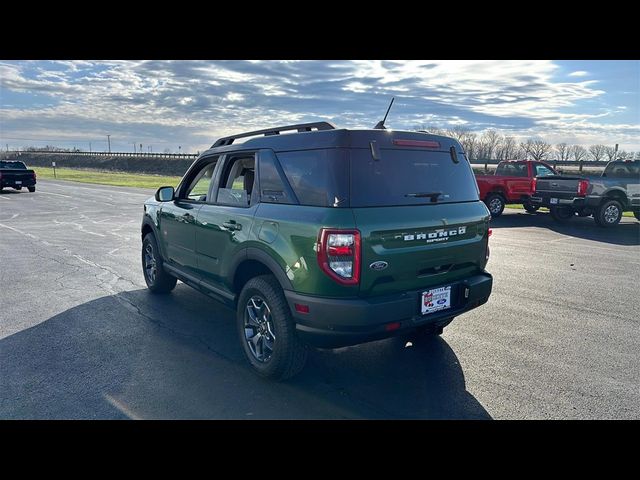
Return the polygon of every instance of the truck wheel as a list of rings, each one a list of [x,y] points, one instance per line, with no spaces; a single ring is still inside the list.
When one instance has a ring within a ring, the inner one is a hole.
[[[539,206],[535,206],[530,203],[526,202],[527,203],[523,203],[524,209],[529,213],[536,213],[540,207]]]
[[[623,210],[622,205],[616,200],[610,200],[603,202],[594,214],[594,219],[597,225],[603,227],[611,227],[617,225],[621,221]]]
[[[571,220],[575,216],[575,212],[571,207],[550,207],[550,213],[553,219],[560,222],[565,222]]]
[[[36,187],[34,186],[30,187],[27,187],[29,192],[32,193],[36,191]]]
[[[501,194],[494,193],[487,196],[484,201],[490,212],[492,217],[494,218],[498,217],[502,214],[505,207],[505,201]]]
[[[150,291],[154,293],[167,293],[174,289],[178,280],[163,269],[163,262],[157,244],[155,237],[152,233],[148,233],[144,238],[142,248],[142,264],[145,281]]]
[[[251,366],[259,375],[276,380],[284,380],[292,377],[301,371],[306,361],[308,352],[307,346],[298,338],[290,310],[281,287],[273,275],[263,275],[251,279],[246,283],[239,296],[237,311],[237,330],[244,354]]]

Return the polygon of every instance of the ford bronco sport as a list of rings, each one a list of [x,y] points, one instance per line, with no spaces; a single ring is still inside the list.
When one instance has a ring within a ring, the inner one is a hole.
[[[152,292],[165,293],[174,289],[177,279],[236,309],[237,334],[248,362],[261,375],[276,379],[289,378],[303,369],[308,347],[337,348],[401,334],[417,339],[440,333],[457,316],[487,302],[492,288],[492,277],[484,270],[489,257],[490,213],[479,197],[472,169],[458,141],[450,138],[409,131],[337,129],[326,121],[258,131],[222,138],[195,160],[177,187],[162,187],[144,204],[142,258],[145,281]],[[237,139],[252,137],[238,145]]]

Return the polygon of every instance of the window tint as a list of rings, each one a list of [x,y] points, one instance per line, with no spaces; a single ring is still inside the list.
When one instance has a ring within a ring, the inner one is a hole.
[[[495,175],[507,176],[524,177],[528,176],[527,163],[500,163],[497,168]]]
[[[218,190],[217,203],[247,207],[250,205],[255,179],[255,158],[253,154],[249,157],[238,157],[230,159],[226,166],[220,181],[220,187]]]
[[[640,162],[612,162],[614,163],[609,163],[605,169],[604,173],[606,177],[631,178],[636,178],[640,177]]]
[[[450,153],[399,149],[382,149],[381,159],[377,161],[373,160],[371,153],[368,149],[351,149],[351,196],[350,203],[352,207],[407,205],[431,203],[431,198],[423,194],[440,192],[436,203],[446,203],[478,200],[476,181],[471,168],[467,162],[453,163]]]
[[[22,162],[12,161],[0,161],[0,168],[7,169],[27,169],[26,165]]]
[[[294,203],[287,192],[287,189],[276,165],[276,159],[272,151],[264,151],[260,153],[259,168],[260,192],[261,201],[267,203],[280,203],[289,204]]]
[[[551,170],[545,166],[541,164],[535,164],[535,175],[538,176],[544,176],[555,175],[555,173]]]
[[[348,181],[349,169],[347,153],[346,149],[324,149],[290,152],[279,152],[277,156],[289,182],[301,205],[344,207],[349,207],[348,190]]]
[[[217,159],[211,163],[204,165],[202,169],[198,172],[191,182],[189,188],[186,190],[185,197],[191,200],[200,201],[207,201],[207,197],[217,161]]]

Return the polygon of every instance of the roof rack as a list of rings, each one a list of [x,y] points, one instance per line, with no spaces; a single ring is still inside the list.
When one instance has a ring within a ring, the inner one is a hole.
[[[315,122],[300,124],[279,127],[268,129],[254,131],[220,138],[213,144],[211,148],[230,145],[237,139],[247,137],[261,135],[267,136],[274,135],[278,135],[282,132],[296,130],[299,132],[308,132],[315,128],[317,130],[331,130],[336,128],[333,124],[323,121],[319,122]]]

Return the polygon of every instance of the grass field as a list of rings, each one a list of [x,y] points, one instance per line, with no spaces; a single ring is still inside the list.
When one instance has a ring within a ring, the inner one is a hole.
[[[56,178],[62,180],[117,186],[134,187],[156,189],[161,186],[177,186],[181,178],[177,176],[162,176],[158,175],[116,172],[105,172],[93,170],[85,170],[62,168],[56,168]],[[49,179],[54,179],[53,168],[47,167],[33,167],[36,173],[38,178]]]

